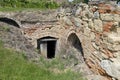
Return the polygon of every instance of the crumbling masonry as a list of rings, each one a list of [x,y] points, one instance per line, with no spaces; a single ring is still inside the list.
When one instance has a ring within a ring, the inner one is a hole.
[[[96,7],[91,7],[87,5],[82,3],[77,5],[72,8],[66,7],[68,8],[60,8],[59,11],[51,13],[57,17],[57,19],[52,17],[50,13],[46,13],[48,17],[48,18],[45,19],[47,20],[41,21],[41,15],[43,19],[44,18],[43,13],[39,12],[31,13],[33,12],[9,13],[0,13],[1,18],[0,20],[3,21],[7,21],[9,18],[8,23],[11,19],[15,24],[19,24],[16,26],[18,26],[26,38],[28,38],[30,42],[34,45],[34,47],[38,48],[40,54],[47,58],[53,58],[61,56],[61,53],[62,49],[66,49],[66,53],[68,50],[70,45],[79,51],[83,59],[83,60],[89,69],[89,70],[93,72],[87,76],[88,80],[120,80],[120,52],[120,7],[118,6],[113,6],[109,4],[100,4]],[[62,57],[66,57],[63,54]]]

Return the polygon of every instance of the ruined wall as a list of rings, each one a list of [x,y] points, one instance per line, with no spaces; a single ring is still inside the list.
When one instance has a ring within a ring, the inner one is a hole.
[[[58,38],[58,43],[57,48],[58,50],[57,55],[60,56],[62,55],[63,57],[66,56],[60,53],[60,52],[64,47],[69,53],[69,48],[65,46],[68,42],[68,38],[72,33],[76,34],[80,41],[83,49],[83,53],[84,55],[83,57],[85,62],[89,68],[89,70],[84,64],[85,69],[83,71],[84,73],[86,68],[87,75],[85,77],[89,78],[87,79],[90,80],[109,80],[116,79],[120,80],[119,74],[120,74],[119,70],[120,64],[120,54],[119,56],[120,50],[120,14],[119,7],[116,7],[109,4],[100,4],[97,6],[89,6],[85,4],[80,4],[78,5],[77,5],[72,8],[60,8],[57,13],[57,17],[58,21],[53,25],[49,24],[41,25],[35,25],[39,27],[35,27],[27,29],[25,31],[27,37],[31,38],[31,42],[36,46],[36,40],[43,37],[48,36]],[[90,69],[92,72],[91,74],[89,71]],[[82,65],[82,63],[79,64]],[[72,53],[72,48],[71,51]]]
[[[120,73],[119,68],[120,70],[120,11],[120,7],[108,4],[100,4],[97,6],[89,6],[85,4],[79,4],[77,5],[71,9],[69,8],[63,9],[65,8],[61,8],[59,14],[58,12],[58,16],[59,20],[64,27],[68,26],[68,29],[70,25],[74,26],[76,29],[76,31],[75,32],[81,41],[83,48],[85,61],[89,68],[97,75],[101,75],[105,77],[110,80],[113,79],[113,80],[115,79],[120,80],[120,76],[119,78]],[[99,76],[95,77],[94,75],[94,80],[101,80],[105,80],[105,78],[99,77],[99,79],[97,79],[98,77]]]
[[[82,57],[79,57],[78,54],[75,54],[77,58],[84,58],[84,61],[80,63],[81,66],[83,62],[84,63],[87,64],[87,68],[85,65],[79,68],[79,70],[83,70],[83,72],[88,73],[86,77],[90,80],[120,80],[120,76],[119,78],[120,73],[119,68],[120,70],[120,11],[120,7],[108,4],[100,4],[97,6],[89,6],[85,4],[81,3],[79,4],[78,4],[72,8],[66,7],[68,8],[61,8],[57,11],[58,12],[53,14],[48,12],[49,13],[33,12],[35,13],[29,12],[13,13],[7,13],[7,15],[9,14],[9,17],[13,17],[16,20],[20,22],[22,26],[21,28],[23,33],[26,38],[28,38],[34,47],[37,47],[37,40],[44,37],[50,36],[58,39],[57,50],[57,56],[61,55],[60,51],[64,48],[70,53],[72,53],[72,49],[68,47],[68,38],[71,34],[75,34],[79,39],[82,47],[83,49],[83,53]],[[45,18],[47,18],[46,19],[42,22],[40,21]],[[89,74],[89,70],[93,72]],[[58,16],[56,20],[55,16]],[[63,54],[64,54],[63,52],[62,56],[65,57]],[[48,20],[48,22],[43,22],[46,21]],[[49,20],[47,17],[49,16]],[[83,69],[84,66],[84,70]]]

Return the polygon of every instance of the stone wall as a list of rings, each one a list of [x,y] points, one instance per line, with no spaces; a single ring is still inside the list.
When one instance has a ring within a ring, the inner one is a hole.
[[[11,17],[20,22],[24,22],[24,24],[21,23],[22,26],[21,29],[25,37],[28,38],[34,47],[37,47],[37,39],[39,39],[48,36],[54,37],[58,39],[57,52],[58,50],[57,54],[58,56],[62,55],[63,58],[67,57],[62,54],[64,54],[69,55],[65,53],[61,54],[60,55],[60,51],[64,48],[70,53],[72,53],[72,49],[67,47],[66,46],[68,42],[68,38],[71,34],[75,34],[79,39],[80,40],[83,51],[84,57],[83,55],[84,61],[77,66],[83,66],[78,69],[84,73],[84,74],[88,73],[88,74],[84,76],[86,77],[90,80],[120,80],[120,76],[119,78],[120,73],[119,68],[120,70],[120,7],[108,4],[98,4],[98,6],[89,6],[85,4],[81,3],[71,8],[67,7],[68,8],[63,8],[61,7],[57,12],[51,13],[44,13],[45,14],[43,17],[43,13],[40,12],[33,13],[31,12],[10,13],[6,13],[10,15],[8,16]],[[46,23],[41,21],[44,16],[46,22],[48,16],[50,16],[48,20],[49,21],[53,19],[56,21],[54,22],[48,22]],[[79,56],[75,54],[78,60]],[[55,16],[57,16],[57,21],[55,17]],[[82,63],[86,64],[82,65]]]
[[[106,80],[105,79],[105,78],[103,79],[103,77],[106,77],[106,79],[110,80],[120,80],[120,76],[119,78],[120,73],[119,69],[120,65],[120,10],[119,12],[120,7],[118,6],[116,6],[116,7],[109,4],[100,4],[97,6],[89,6],[85,4],[79,4],[77,5],[71,9],[69,8],[64,9],[60,8],[61,11],[58,14],[58,16],[59,20],[64,27],[67,25],[68,27],[72,26],[76,28],[76,33],[79,38],[81,41],[84,51],[84,55],[85,61],[89,68],[90,69],[97,75],[97,77],[94,76],[94,79],[91,80]],[[104,76],[97,79],[99,75]],[[68,10],[70,11],[67,11]]]

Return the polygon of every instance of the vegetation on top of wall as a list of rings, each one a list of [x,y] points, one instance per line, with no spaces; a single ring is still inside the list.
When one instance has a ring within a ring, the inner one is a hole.
[[[0,3],[0,7],[5,7],[18,8],[34,8],[47,9],[53,9],[59,7],[59,3],[58,5],[55,1],[41,0],[1,0]]]
[[[88,3],[88,0],[75,0],[72,2],[68,2],[68,0],[64,1],[62,4],[58,4],[55,0],[1,0],[0,3],[0,11],[14,11],[18,10],[16,11],[20,10],[33,9],[38,9],[36,10],[41,9],[55,9],[62,5],[67,5],[76,4],[82,2]]]

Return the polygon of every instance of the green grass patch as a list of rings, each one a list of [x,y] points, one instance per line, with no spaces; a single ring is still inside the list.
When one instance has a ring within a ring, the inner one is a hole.
[[[33,11],[38,10],[46,10],[48,9],[35,8],[19,8],[7,7],[0,7],[0,11],[5,12],[14,12],[18,11],[16,12],[20,11],[24,11],[25,10],[30,11],[35,10]]]
[[[55,68],[56,70],[56,68],[60,71],[64,70],[65,66],[64,68],[64,63],[63,63],[58,59],[57,58],[55,59],[49,60],[48,58],[48,60],[43,58],[42,56],[40,59],[40,64],[44,67],[48,69],[54,68],[53,69]]]
[[[44,64],[42,65],[40,65],[27,61],[22,54],[24,53],[17,52],[11,49],[7,49],[3,47],[3,43],[4,42],[0,41],[0,80],[82,80],[82,79],[79,73],[75,73],[69,70],[61,72],[62,73],[57,73],[50,70],[50,68],[53,68],[52,65],[57,65],[59,64],[57,60],[54,60],[49,63],[50,62],[44,62],[44,59],[39,60]],[[58,66],[55,67],[58,68]],[[63,65],[58,65],[61,66]]]
[[[0,2],[0,11],[14,11],[28,9],[38,9],[36,10],[41,9],[55,9],[59,7],[60,5],[53,1],[43,0],[3,0],[1,1]]]
[[[21,11],[26,9],[24,8],[18,8],[6,7],[0,7],[0,11],[4,12],[5,11]]]

